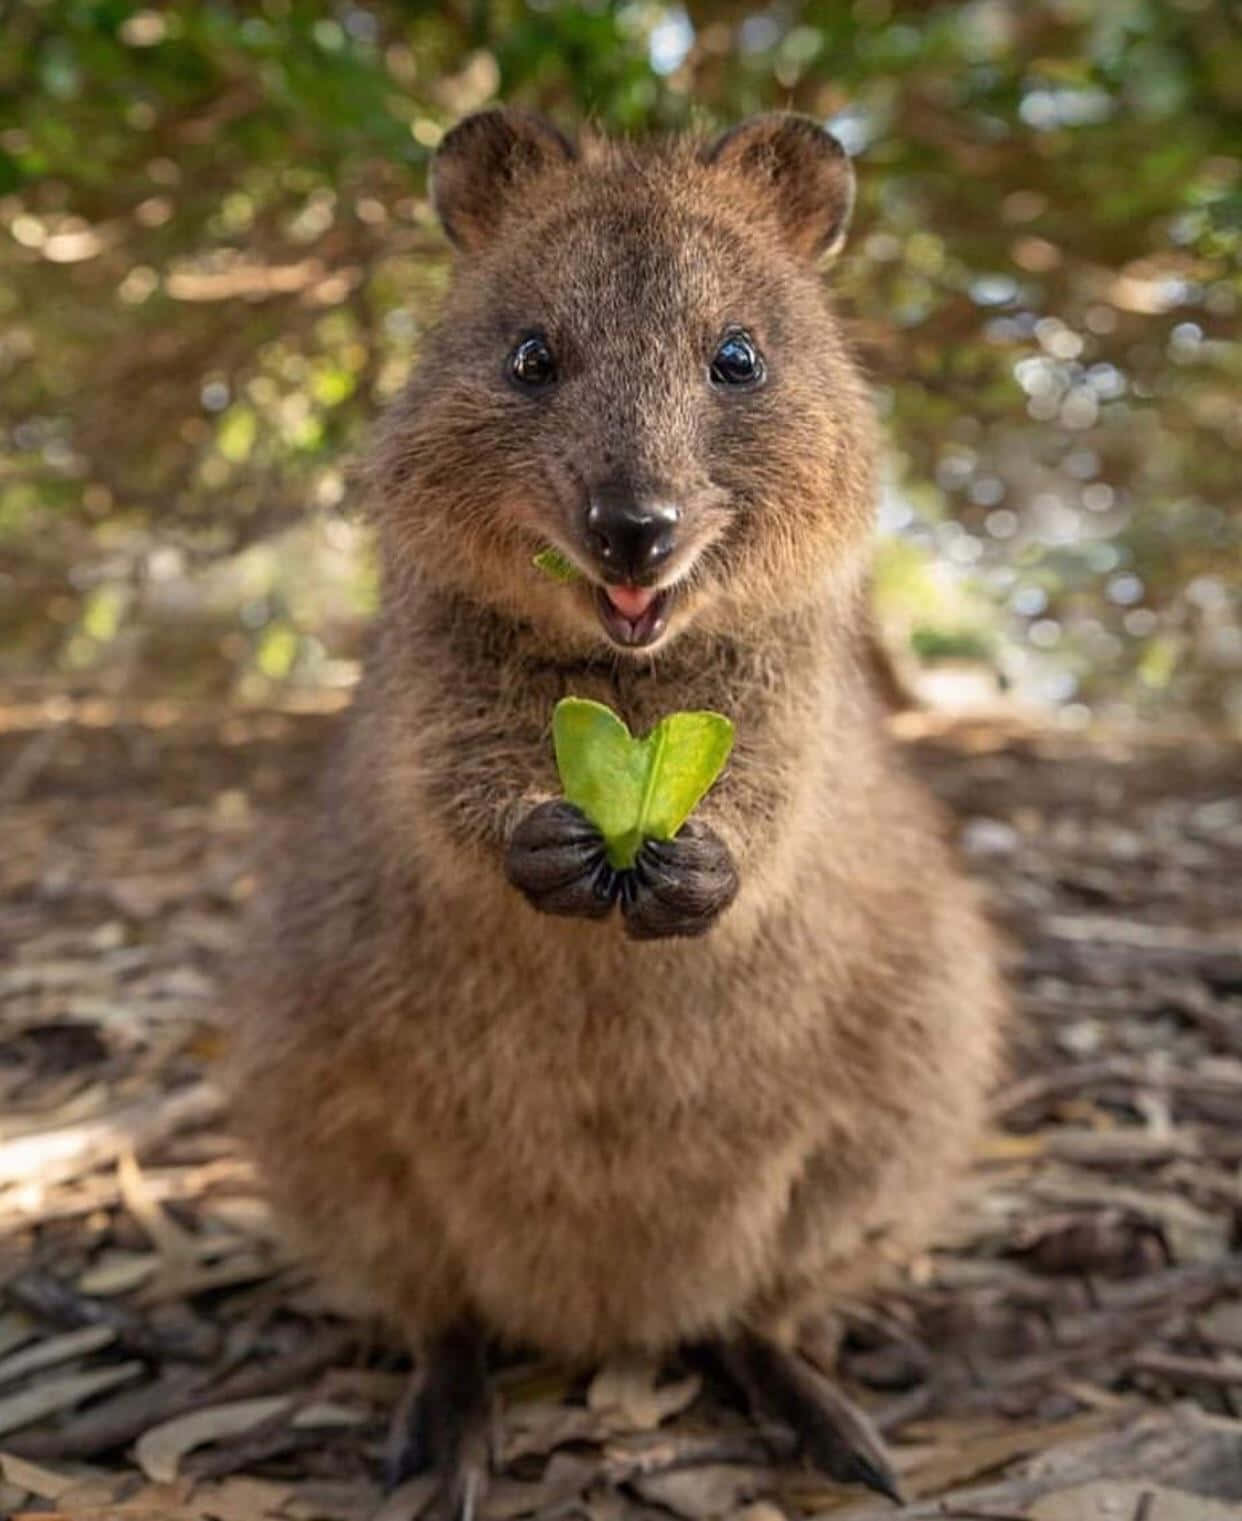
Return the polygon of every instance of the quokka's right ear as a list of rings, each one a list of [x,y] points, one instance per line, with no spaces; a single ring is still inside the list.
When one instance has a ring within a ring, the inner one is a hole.
[[[575,146],[554,126],[537,115],[520,109],[491,109],[465,118],[448,132],[435,155],[431,168],[430,189],[432,204],[451,242],[462,251],[473,251],[485,245],[493,235],[511,199],[545,171],[576,159]]]

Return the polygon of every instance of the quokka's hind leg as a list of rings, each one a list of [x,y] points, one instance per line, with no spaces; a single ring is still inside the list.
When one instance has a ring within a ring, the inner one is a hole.
[[[862,1484],[901,1504],[902,1496],[882,1439],[869,1418],[801,1354],[758,1332],[746,1328],[735,1335],[702,1342],[688,1349],[689,1358],[709,1375],[725,1379],[749,1406],[752,1414],[770,1418],[792,1429],[800,1452],[825,1474],[841,1482]]]
[[[436,1494],[427,1513],[442,1521],[477,1521],[489,1476],[492,1439],[492,1410],[486,1370],[486,1340],[478,1324],[465,1319],[425,1343],[411,1392],[396,1420],[387,1463],[387,1482],[392,1488],[415,1474],[430,1472],[438,1479]]]

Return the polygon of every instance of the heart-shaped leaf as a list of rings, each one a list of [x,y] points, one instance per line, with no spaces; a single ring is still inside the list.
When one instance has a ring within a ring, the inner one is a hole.
[[[726,717],[709,711],[676,713],[666,717],[643,739],[635,739],[620,718],[607,706],[587,699],[567,698],[557,704],[553,725],[556,759],[565,796],[594,822],[605,838],[609,859],[616,868],[631,867],[644,838],[672,839],[721,772],[733,745],[733,724]]]

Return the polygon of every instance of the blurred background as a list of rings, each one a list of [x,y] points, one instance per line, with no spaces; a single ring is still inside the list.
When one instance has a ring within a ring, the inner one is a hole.
[[[255,705],[350,686],[376,584],[350,472],[371,420],[402,383],[446,279],[445,246],[425,200],[425,167],[444,130],[460,115],[500,100],[530,104],[569,128],[589,119],[618,132],[726,124],[763,107],[795,107],[828,122],[858,162],[861,197],[851,243],[832,280],[879,398],[889,443],[876,600],[898,670],[927,699],[956,706],[1015,702],[1071,726],[1113,722],[1242,729],[1242,12],[1235,0],[995,0],[746,5],[459,0],[452,4],[179,3],[143,9],[109,0],[27,0],[0,6],[0,675],[17,692],[169,695]]]

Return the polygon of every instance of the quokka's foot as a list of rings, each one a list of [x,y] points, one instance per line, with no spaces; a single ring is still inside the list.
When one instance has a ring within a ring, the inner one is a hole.
[[[492,1418],[486,1372],[485,1339],[475,1324],[465,1321],[428,1343],[416,1372],[413,1390],[395,1427],[386,1470],[387,1486],[394,1488],[416,1474],[433,1473],[439,1482],[423,1516],[439,1521],[478,1521],[490,1469]]]
[[[691,1349],[691,1356],[706,1372],[724,1376],[745,1399],[753,1414],[773,1418],[793,1431],[800,1452],[829,1477],[844,1483],[861,1483],[900,1504],[903,1500],[883,1440],[871,1421],[826,1378],[797,1353],[758,1333],[745,1331],[734,1338],[708,1342]]]

